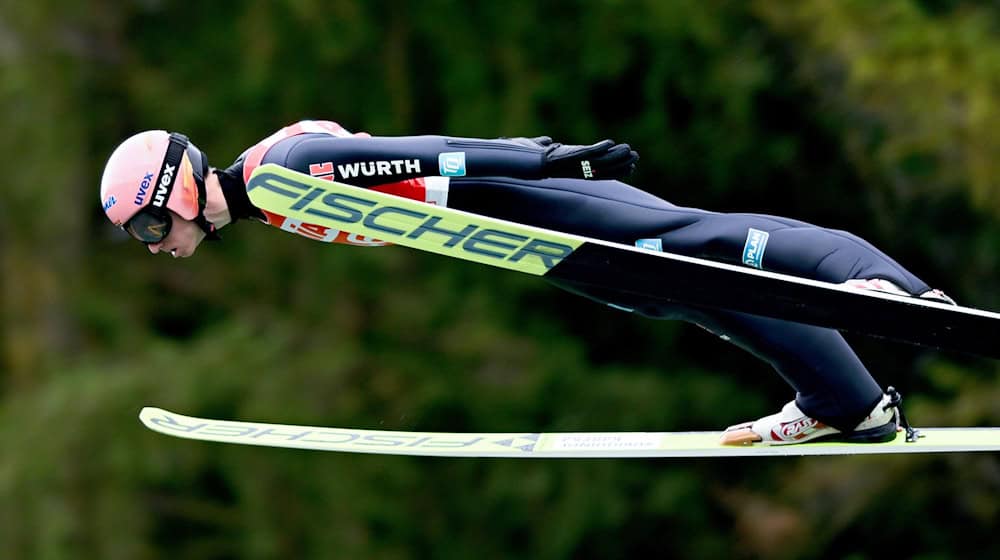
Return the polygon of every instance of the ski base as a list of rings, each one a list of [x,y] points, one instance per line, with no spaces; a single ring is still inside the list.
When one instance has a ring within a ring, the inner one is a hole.
[[[415,456],[530,458],[625,458],[692,457],[793,456],[972,452],[1000,452],[1000,428],[926,428],[918,430],[923,437],[914,442],[907,442],[901,431],[893,441],[873,444],[827,442],[784,445],[723,446],[719,444],[720,432],[588,432],[566,433],[461,433],[367,430],[208,419],[182,415],[154,407],[144,407],[139,418],[147,428],[174,437],[236,444],[324,451]]]

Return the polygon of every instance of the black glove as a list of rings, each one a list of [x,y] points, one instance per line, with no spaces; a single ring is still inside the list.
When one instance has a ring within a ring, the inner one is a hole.
[[[502,137],[501,139],[506,140],[525,146],[533,148],[545,149],[553,143],[552,138],[547,136],[540,136],[538,137],[529,138],[523,137],[508,138]]]
[[[605,140],[588,146],[553,144],[542,145],[539,141],[538,145],[544,147],[542,170],[544,176],[592,179],[618,179],[627,177],[634,172],[639,156],[628,144],[617,144],[612,140]],[[546,136],[539,139],[547,139],[551,142]]]

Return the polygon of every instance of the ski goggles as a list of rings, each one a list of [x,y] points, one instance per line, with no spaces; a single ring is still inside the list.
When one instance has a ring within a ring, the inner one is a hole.
[[[220,239],[213,226],[204,218],[205,191],[204,178],[208,171],[207,161],[203,153],[196,149],[185,135],[171,132],[166,153],[155,183],[152,201],[131,218],[121,227],[136,240],[148,245],[162,242],[169,234],[172,227],[173,219],[167,205],[175,184],[182,169],[182,163],[186,152],[189,157],[190,169],[198,190],[198,215],[192,220],[206,233],[207,239],[214,240]]]
[[[145,244],[154,244],[162,242],[170,233],[173,221],[169,212],[164,209],[162,212],[156,211],[147,206],[134,216],[123,226],[124,230],[137,240]]]

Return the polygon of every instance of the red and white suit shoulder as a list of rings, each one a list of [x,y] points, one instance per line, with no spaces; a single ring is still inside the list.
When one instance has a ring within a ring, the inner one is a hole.
[[[371,137],[368,133],[352,133],[333,121],[304,120],[285,127],[266,138],[248,150],[244,162],[243,174],[244,182],[248,183],[252,173],[261,163],[269,150],[279,142],[303,134],[326,134],[337,137]],[[386,243],[363,236],[303,222],[262,209],[267,224],[319,241],[367,246],[380,246]],[[371,189],[423,202],[447,206],[448,178],[432,176],[416,178],[370,187]],[[313,176],[333,181],[335,176],[330,172],[333,165],[326,162],[316,162],[309,165],[309,173]]]

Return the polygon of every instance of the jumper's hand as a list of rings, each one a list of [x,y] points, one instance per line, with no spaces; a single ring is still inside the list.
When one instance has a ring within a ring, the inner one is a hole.
[[[639,156],[628,144],[617,144],[612,140],[605,140],[588,146],[568,145],[553,143],[546,145],[543,157],[543,173],[547,176],[592,179],[614,179],[625,178],[634,172]]]
[[[505,138],[501,138],[524,146],[534,148],[545,149],[553,143],[552,137],[546,136],[540,136],[529,138],[523,137]]]

